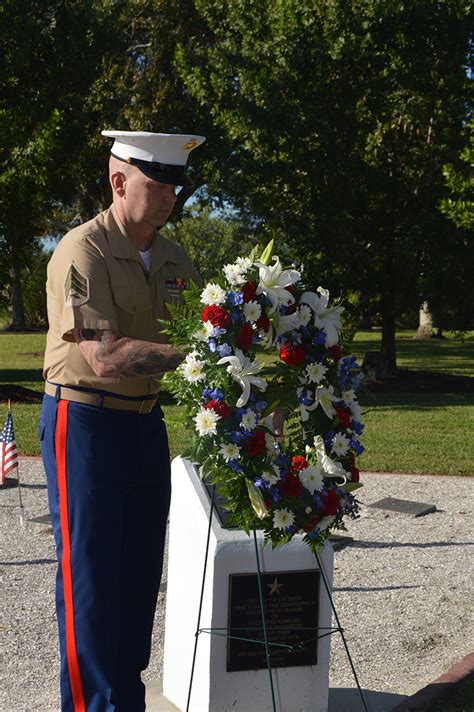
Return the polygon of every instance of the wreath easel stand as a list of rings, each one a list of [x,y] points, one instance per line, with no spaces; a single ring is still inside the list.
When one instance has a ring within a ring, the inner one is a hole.
[[[276,704],[271,659],[271,647],[279,647],[292,651],[295,646],[269,641],[263,597],[261,569],[257,540],[256,525],[253,526],[253,534],[255,549],[260,608],[262,619],[262,628],[257,630],[263,631],[263,640],[231,635],[228,628],[211,628],[205,629],[200,627],[208,558],[212,520],[215,507],[215,485],[212,486],[212,491],[202,581],[199,608],[195,636],[195,640],[188,692],[186,712],[190,712],[190,707],[198,642],[200,634],[204,633],[242,640],[260,645],[264,645],[271,692],[273,712],[278,712]],[[345,635],[339,619],[325,572],[318,553],[314,552],[316,560],[326,592],[330,602],[332,611],[337,625],[328,629],[313,628],[317,633],[316,638],[320,639],[336,632],[340,634],[351,669],[365,712],[369,711],[363,692],[361,688]],[[318,634],[320,630],[326,630],[322,634]]]

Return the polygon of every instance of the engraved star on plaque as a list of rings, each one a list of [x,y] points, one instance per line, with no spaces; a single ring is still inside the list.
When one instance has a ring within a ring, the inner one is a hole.
[[[269,595],[271,596],[272,594],[276,593],[280,595],[281,595],[280,588],[284,586],[284,584],[279,584],[276,576],[272,584],[267,584],[267,585],[270,589]]]

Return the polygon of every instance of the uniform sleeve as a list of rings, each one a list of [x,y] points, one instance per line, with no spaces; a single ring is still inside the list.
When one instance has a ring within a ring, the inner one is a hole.
[[[51,279],[54,285],[54,297],[60,316],[60,329],[62,340],[73,341],[73,329],[118,330],[117,317],[110,286],[109,276],[105,260],[93,244],[85,237],[58,251],[57,258],[50,263]]]

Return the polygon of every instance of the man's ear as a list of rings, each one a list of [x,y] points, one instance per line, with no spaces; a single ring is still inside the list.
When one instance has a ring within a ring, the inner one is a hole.
[[[121,197],[123,197],[125,193],[125,189],[126,177],[124,173],[120,171],[114,171],[110,176],[110,181],[113,191]]]

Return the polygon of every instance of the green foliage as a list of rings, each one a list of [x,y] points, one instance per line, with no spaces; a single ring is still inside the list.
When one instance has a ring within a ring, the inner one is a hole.
[[[247,223],[228,212],[214,212],[211,207],[196,203],[184,210],[183,216],[178,222],[168,225],[164,230],[164,234],[182,245],[186,250],[204,281],[212,279],[221,270],[223,265],[235,261],[236,257],[244,254],[248,254],[256,243],[256,239]]]
[[[200,0],[195,4],[212,33],[204,44],[197,36],[178,47],[177,61],[188,91],[211,116],[220,132],[220,153],[209,176],[210,191],[226,196],[237,207],[253,213],[266,231],[279,230],[305,263],[308,287],[324,284],[334,294],[350,289],[365,295],[367,312],[384,314],[385,345],[393,357],[395,316],[408,310],[417,311],[426,287],[426,275],[441,264],[446,281],[454,265],[448,258],[459,237],[456,229],[441,214],[438,207],[446,192],[442,168],[460,151],[470,92],[466,69],[469,53],[468,4],[460,0],[438,3],[427,0],[405,3],[372,0],[362,3],[344,3],[339,0],[265,0],[257,4],[245,1]],[[463,272],[456,288],[465,300],[469,295],[470,281]]]

